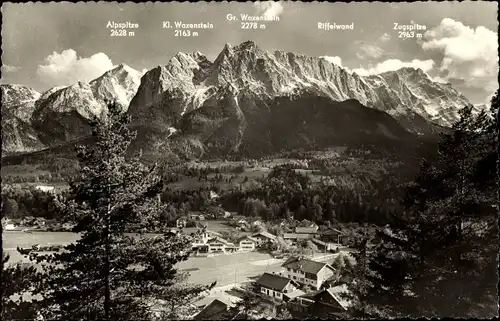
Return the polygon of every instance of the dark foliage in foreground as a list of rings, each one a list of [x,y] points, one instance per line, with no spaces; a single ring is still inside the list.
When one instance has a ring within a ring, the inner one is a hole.
[[[461,119],[454,125],[452,133],[443,135],[439,150],[439,159],[432,163],[423,161],[420,175],[414,184],[408,188],[405,202],[406,213],[371,240],[365,240],[358,245],[359,252],[356,256],[357,266],[351,271],[354,281],[350,284],[351,298],[355,302],[354,315],[361,318],[430,317],[491,318],[498,315],[498,295],[497,291],[498,277],[498,186],[497,161],[498,134],[496,123],[499,104],[498,94],[493,97],[491,110],[476,116],[472,114],[470,106],[461,110]]]

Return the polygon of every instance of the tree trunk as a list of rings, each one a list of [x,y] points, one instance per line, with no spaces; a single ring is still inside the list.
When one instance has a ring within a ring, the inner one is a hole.
[[[110,201],[108,204],[108,211],[105,218],[105,272],[104,270],[105,276],[105,289],[104,308],[105,320],[110,320],[110,283],[109,279],[110,269],[110,258],[109,225],[109,218],[111,206]]]

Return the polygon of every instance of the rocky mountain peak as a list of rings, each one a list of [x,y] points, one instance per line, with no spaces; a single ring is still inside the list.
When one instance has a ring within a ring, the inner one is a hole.
[[[121,64],[116,67],[106,72],[101,76],[91,81],[90,86],[94,96],[97,101],[107,101],[114,100],[126,110],[128,107],[140,84],[141,78],[141,73],[125,64]]]
[[[248,40],[243,42],[239,45],[237,47],[238,50],[251,50],[256,49],[258,48],[255,42],[250,40]]]
[[[248,59],[250,57],[262,56],[266,52],[260,48],[252,41],[246,41],[236,46],[233,46],[229,44],[226,44],[214,62],[214,65],[224,66],[224,62],[231,65],[235,61],[241,62]]]
[[[33,118],[37,120],[38,128],[64,128],[58,132],[51,132],[46,141],[56,137],[61,141],[75,138],[86,133],[84,123],[91,115],[101,115],[105,109],[104,100],[116,99],[131,114],[135,122],[145,128],[155,126],[161,132],[169,128],[178,128],[180,133],[203,134],[204,139],[221,135],[229,141],[235,140],[237,146],[245,140],[246,130],[267,117],[276,100],[284,98],[283,103],[288,104],[295,101],[312,102],[320,101],[347,102],[348,106],[356,105],[353,99],[365,106],[385,112],[400,121],[408,129],[418,131],[412,124],[416,118],[447,126],[458,118],[458,110],[470,102],[449,85],[434,82],[422,69],[406,68],[370,76],[361,76],[323,58],[277,50],[271,53],[259,47],[251,40],[234,46],[226,44],[213,63],[202,52],[177,53],[164,65],[149,70],[144,75],[125,64],[120,64],[89,83],[79,82],[72,86],[52,88],[41,96],[33,90],[12,85],[2,85],[2,103],[10,101],[26,106],[23,118],[29,118],[34,107]],[[80,127],[78,132],[72,132],[73,127],[63,125],[68,122]],[[298,102],[295,107],[299,113],[301,108]],[[254,135],[259,136],[260,132],[256,129]],[[258,145],[269,140],[264,138]],[[205,143],[196,142],[197,146]]]
[[[2,105],[11,103],[18,104],[23,102],[32,101],[38,99],[41,95],[40,93],[31,88],[22,85],[14,84],[2,84],[0,85],[2,97],[1,99]]]
[[[300,95],[305,92],[328,97],[335,101],[343,101],[349,99],[357,99],[363,104],[389,113],[396,117],[408,117],[416,113],[425,118],[443,125],[449,125],[457,115],[451,111],[468,102],[465,98],[450,88],[434,83],[422,69],[406,68],[377,75],[364,77],[346,70],[340,66],[322,58],[276,50],[272,54],[260,48],[252,41],[246,41],[238,45],[226,44],[212,64],[196,53],[192,54],[177,53],[166,66],[168,72],[163,77],[161,86],[153,85],[158,91],[155,95],[159,97],[168,92],[172,95],[181,97],[189,107],[183,110],[192,110],[202,105],[203,101],[209,98],[214,90],[226,90],[228,84],[257,96],[268,98],[291,95]],[[153,99],[141,105],[146,106],[159,100]]]

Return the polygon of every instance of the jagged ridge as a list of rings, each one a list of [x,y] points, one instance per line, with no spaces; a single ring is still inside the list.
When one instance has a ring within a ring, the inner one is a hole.
[[[188,139],[197,150],[229,152],[240,152],[246,146],[259,144],[266,145],[270,136],[263,140],[261,131],[266,118],[270,116],[276,98],[289,97],[295,101],[303,97],[324,97],[337,102],[355,99],[363,105],[383,111],[393,116],[407,129],[415,133],[423,134],[434,131],[433,123],[448,126],[458,118],[458,110],[469,103],[466,98],[448,85],[433,82],[422,70],[407,68],[374,76],[362,77],[324,59],[279,51],[271,53],[258,47],[254,42],[248,41],[236,46],[226,45],[215,60],[211,63],[201,52],[176,54],[166,65],[157,67],[149,71],[140,79],[140,73],[125,65],[121,65],[89,83],[79,83],[72,86],[52,89],[38,96],[27,89],[20,89],[20,96],[33,97],[23,100],[11,94],[12,99],[25,107],[14,108],[24,122],[33,125],[42,141],[47,145],[59,144],[87,135],[86,120],[93,115],[103,115],[105,99],[116,99],[133,116],[135,128],[140,129],[140,144],[161,145],[164,140]]]

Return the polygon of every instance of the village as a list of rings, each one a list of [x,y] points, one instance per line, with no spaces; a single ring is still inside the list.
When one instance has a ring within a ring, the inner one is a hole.
[[[342,274],[342,268],[347,264],[353,264],[353,260],[349,253],[349,237],[346,233],[332,227],[320,226],[309,221],[282,221],[279,230],[284,232],[276,235],[268,231],[269,222],[237,216],[232,213],[225,212],[225,223],[234,229],[218,231],[209,229],[209,215],[196,214],[176,220],[176,227],[171,229],[171,233],[182,233],[192,236],[192,255],[200,260],[198,266],[187,268],[194,278],[199,273],[200,281],[217,281],[217,287],[196,304],[200,311],[192,317],[196,320],[209,319],[219,319],[227,315],[244,294],[249,292],[258,297],[261,303],[284,307],[296,318],[312,317],[338,317],[349,308],[349,303],[342,294],[347,292],[346,284],[348,280]],[[186,227],[188,220],[196,220],[198,227]],[[212,260],[217,268],[211,269],[207,260]],[[223,263],[228,257],[232,257],[232,262]],[[270,255],[268,259],[262,259],[264,253]]]
[[[269,221],[256,217],[249,217],[226,211],[216,205],[209,211],[190,211],[185,215],[180,216],[161,232],[188,236],[191,242],[191,255],[189,259],[178,264],[179,271],[189,273],[188,282],[195,284],[205,284],[216,282],[215,288],[201,296],[192,306],[197,313],[189,317],[196,319],[218,319],[226,316],[245,294],[250,293],[257,296],[262,304],[284,307],[297,318],[312,317],[335,317],[346,311],[349,305],[341,294],[346,291],[347,280],[342,273],[342,266],[355,263],[349,253],[351,252],[352,236],[349,229],[341,230],[329,225],[320,225],[307,220],[298,221],[293,218]],[[7,231],[38,232],[71,232],[74,225],[68,222],[63,223],[38,217],[26,216],[22,218],[2,218],[3,229]],[[53,250],[56,245],[35,244],[31,248],[21,249],[23,252]],[[212,192],[210,198],[217,198],[216,194]]]
[[[200,297],[193,307],[197,313],[191,316],[194,320],[209,319],[217,319],[228,313],[241,299],[244,294],[250,292],[257,296],[263,305],[270,304],[285,307],[296,317],[333,317],[348,309],[348,303],[340,294],[346,291],[346,280],[342,273],[342,267],[351,261],[348,234],[332,227],[321,226],[306,220],[300,221],[284,220],[278,225],[255,218],[243,217],[227,212],[216,221],[211,214],[194,212],[187,216],[178,218],[174,227],[169,228],[167,232],[187,235],[191,240],[191,257],[178,265],[179,270],[189,272],[189,282],[203,284],[217,282],[216,287]],[[22,219],[3,220],[4,230],[23,231],[27,229],[43,231],[47,225],[46,221],[40,218],[26,217]],[[67,231],[71,230],[71,223],[60,224]],[[40,250],[41,245],[35,244],[32,251]]]
[[[183,233],[193,236],[192,247],[194,256],[211,256],[219,254],[227,254],[240,252],[253,251],[259,249],[266,249],[272,252],[277,252],[287,247],[291,248],[304,245],[309,241],[322,252],[335,252],[340,250],[345,242],[347,236],[341,231],[331,227],[320,230],[318,225],[312,222],[305,220],[300,222],[286,221],[281,222],[280,226],[284,232],[282,235],[275,235],[265,230],[269,224],[258,219],[250,220],[243,217],[231,218],[233,214],[226,212],[227,213],[225,225],[235,228],[231,233],[227,233],[228,229],[221,231],[226,233],[217,232],[209,229],[209,224],[203,222],[214,222],[205,220],[205,215],[201,214],[191,214],[190,219],[196,220],[196,227],[187,227],[188,218],[183,217],[176,220],[176,227],[169,229],[169,232],[176,233]],[[231,240],[224,238],[222,234],[228,234]],[[290,228],[289,225],[298,225]]]

